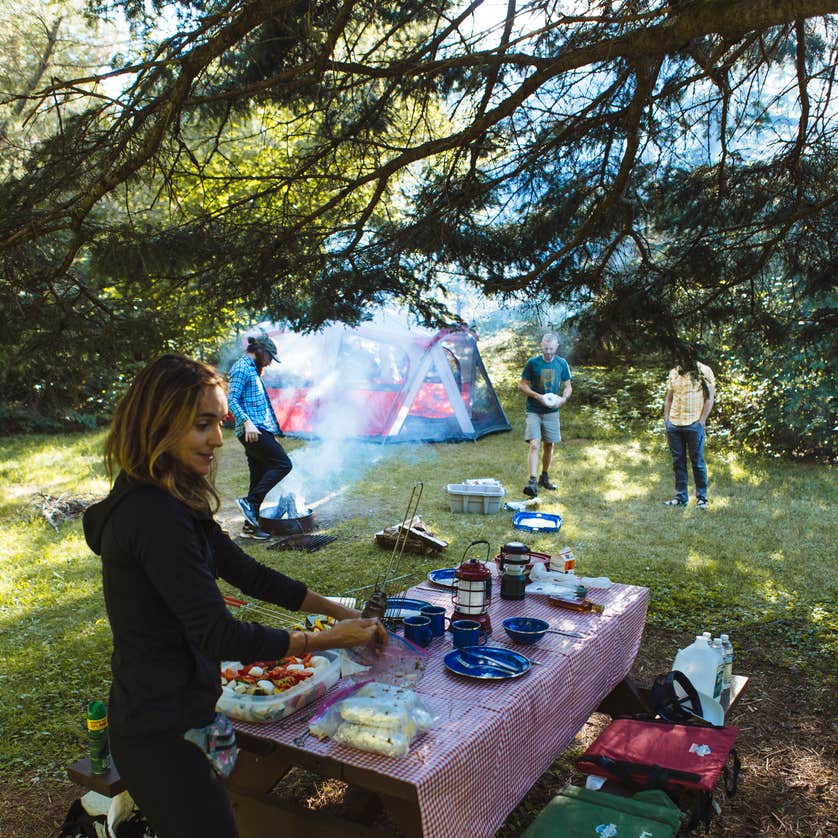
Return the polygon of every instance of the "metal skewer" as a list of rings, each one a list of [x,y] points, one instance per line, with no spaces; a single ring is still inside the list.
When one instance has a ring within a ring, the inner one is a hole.
[[[363,610],[362,617],[377,617],[384,620],[387,608],[388,587],[392,582],[405,577],[395,576],[407,543],[409,534],[409,524],[416,515],[423,490],[423,482],[417,481],[413,487],[405,511],[403,519],[398,531],[388,565],[383,577],[379,576],[376,580],[372,595],[366,603]]]
[[[228,608],[237,610],[239,614],[244,615],[252,612],[257,618],[264,619],[268,619],[280,624],[283,627],[290,627],[301,621],[274,609],[261,605],[257,603],[253,603],[230,596],[224,595],[223,599]]]

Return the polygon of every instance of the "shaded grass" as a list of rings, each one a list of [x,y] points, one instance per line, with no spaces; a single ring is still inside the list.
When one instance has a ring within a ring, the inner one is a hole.
[[[444,485],[474,476],[501,479],[512,499],[519,499],[526,476],[522,408],[511,384],[515,377],[499,373],[499,385],[514,431],[459,445],[347,446],[344,469],[326,466],[324,445],[286,440],[294,461],[323,459],[322,480],[310,502],[328,494],[332,498],[316,510],[317,529],[338,536],[336,541],[315,553],[275,551],[249,541],[244,548],[261,560],[329,595],[371,584],[385,569],[392,555],[374,544],[375,531],[401,521],[414,483],[424,483],[419,512],[431,530],[451,544],[442,558],[403,555],[399,568],[418,582],[433,568],[459,563],[471,541],[486,539],[491,557],[505,541],[522,540],[533,549],[552,552],[569,545],[577,555],[579,572],[651,588],[649,623],[674,632],[728,631],[736,644],[737,631],[761,624],[777,642],[770,653],[778,666],[799,668],[815,700],[833,685],[836,644],[836,479],[831,467],[789,463],[715,448],[711,427],[708,449],[711,507],[708,511],[663,508],[660,501],[672,495],[672,477],[663,432],[617,433],[603,426],[593,429],[570,408],[563,417],[564,442],[558,449],[551,474],[559,485],[558,493],[544,493],[541,511],[561,513],[565,522],[558,536],[520,533],[511,526],[511,513],[468,515],[451,513]],[[102,431],[58,437],[1,438],[0,448],[0,725],[5,732],[1,781],[14,783],[36,771],[44,778],[59,778],[67,762],[85,752],[84,711],[87,699],[108,695],[110,638],[100,587],[99,563],[84,543],[80,520],[66,522],[58,534],[33,512],[34,493],[102,494],[108,489],[100,461]],[[243,451],[230,435],[220,454],[218,485],[224,501],[219,517],[235,535],[242,521],[232,500],[244,491],[247,480]]]

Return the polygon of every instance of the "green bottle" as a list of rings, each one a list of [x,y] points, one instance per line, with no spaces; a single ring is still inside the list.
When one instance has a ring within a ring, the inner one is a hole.
[[[91,769],[94,774],[103,774],[108,772],[110,766],[109,755],[107,712],[104,701],[96,701],[88,702],[87,715],[87,724],[90,754]]]

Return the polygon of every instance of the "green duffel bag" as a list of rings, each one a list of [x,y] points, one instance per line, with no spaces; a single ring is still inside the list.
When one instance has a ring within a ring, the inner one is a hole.
[[[671,838],[677,834],[681,826],[681,811],[662,790],[641,791],[632,797],[623,797],[566,784],[523,834],[522,838],[618,838]]]

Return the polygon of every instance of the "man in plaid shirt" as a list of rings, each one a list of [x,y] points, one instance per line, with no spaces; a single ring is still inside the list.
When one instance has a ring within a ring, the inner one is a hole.
[[[708,366],[698,361],[695,350],[685,345],[680,345],[676,350],[676,365],[670,372],[664,407],[665,424],[675,477],[675,497],[665,502],[666,506],[686,506],[688,501],[688,478],[686,458],[689,453],[695,485],[697,508],[706,509],[708,505],[707,494],[707,471],[704,457],[705,431],[706,422],[714,404],[715,392],[715,380],[713,372]]]
[[[247,351],[232,367],[229,374],[228,405],[236,421],[235,432],[245,449],[250,475],[249,494],[235,500],[245,518],[242,535],[260,540],[267,540],[271,535],[259,528],[259,509],[264,498],[292,469],[292,463],[276,437],[283,435],[261,377],[262,371],[274,361],[278,361],[276,345],[268,336],[248,337]]]

